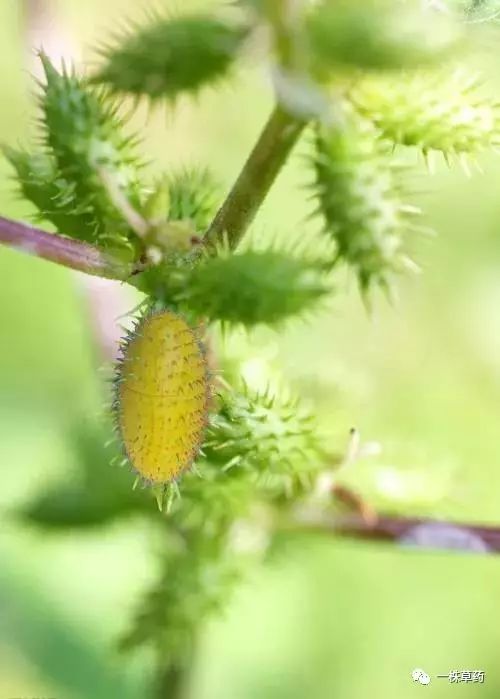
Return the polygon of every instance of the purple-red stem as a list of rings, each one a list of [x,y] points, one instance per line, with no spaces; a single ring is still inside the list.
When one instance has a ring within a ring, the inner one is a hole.
[[[0,243],[21,251],[91,275],[120,280],[125,280],[130,276],[133,270],[131,265],[118,260],[87,243],[47,232],[26,224],[10,220],[0,216]]]
[[[323,513],[312,512],[304,516],[299,516],[290,529],[299,532],[312,532],[364,540],[393,542],[402,546],[424,549],[451,550],[475,553],[500,553],[500,528],[496,527],[424,518],[411,518],[387,516],[379,516],[371,523],[358,514],[352,514],[340,517]]]

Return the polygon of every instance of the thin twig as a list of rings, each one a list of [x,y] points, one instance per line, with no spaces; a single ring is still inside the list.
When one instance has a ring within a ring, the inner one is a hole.
[[[126,222],[140,239],[144,239],[149,231],[150,225],[132,205],[120,187],[110,173],[104,167],[100,167],[96,170],[114,206]]]
[[[338,516],[329,513],[313,512],[299,513],[290,526],[285,525],[285,529],[300,532],[312,532],[356,538],[369,541],[377,540],[394,542],[405,546],[425,549],[456,550],[477,553],[500,553],[500,527],[487,526],[425,518],[412,518],[385,516],[379,516],[371,522],[357,514]]]
[[[306,121],[301,120],[289,114],[281,106],[276,106],[269,118],[257,142],[234,185],[211,224],[203,240],[211,249],[226,236],[232,249],[235,248],[247,230],[268,193],[273,183],[306,125]]]
[[[21,251],[91,275],[120,280],[126,280],[134,271],[132,265],[124,263],[93,246],[84,242],[49,233],[29,225],[8,219],[0,216],[0,243]]]

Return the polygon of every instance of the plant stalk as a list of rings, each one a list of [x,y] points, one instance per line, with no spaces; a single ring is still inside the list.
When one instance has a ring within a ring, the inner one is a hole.
[[[158,699],[182,699],[185,695],[185,689],[186,677],[188,673],[188,663],[184,666],[170,666],[166,669],[160,669],[157,680],[155,697]]]
[[[303,130],[307,122],[291,115],[278,105],[274,109],[234,185],[205,234],[204,241],[208,248],[213,248],[227,236],[230,247],[234,250],[252,222],[278,174]]]
[[[284,524],[280,529],[289,533],[310,533],[331,535],[368,541],[380,541],[417,549],[424,549],[489,554],[500,554],[500,528],[467,523],[423,518],[411,518],[380,515],[371,523],[358,514],[339,516],[317,510],[308,513],[304,516],[299,515],[294,520]]]
[[[134,271],[132,265],[123,262],[87,243],[47,232],[23,223],[14,221],[0,216],[0,242],[10,247],[24,252],[88,274],[116,280],[126,280]]]

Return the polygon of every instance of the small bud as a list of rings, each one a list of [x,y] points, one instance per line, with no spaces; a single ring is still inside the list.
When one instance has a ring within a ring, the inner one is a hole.
[[[185,253],[191,250],[193,246],[192,241],[195,231],[190,221],[168,221],[152,228],[149,235],[151,239],[155,241],[156,245],[168,256]]]

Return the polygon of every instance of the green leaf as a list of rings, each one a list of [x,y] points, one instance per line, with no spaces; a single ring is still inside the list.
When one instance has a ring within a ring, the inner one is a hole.
[[[25,507],[20,514],[23,521],[48,529],[83,528],[106,525],[125,514],[130,514],[130,510],[115,500],[103,499],[101,495],[94,492],[89,492],[84,486],[64,484],[44,492]]]
[[[123,458],[117,443],[106,448],[105,443],[111,433],[111,426],[88,424],[84,421],[69,425],[67,435],[68,445],[73,449],[77,468],[71,479],[67,479],[39,494],[23,508],[18,514],[22,521],[47,529],[76,529],[109,525],[116,520],[139,514],[154,515],[152,500],[141,490],[132,490],[133,474],[127,469],[116,466],[114,462]]]
[[[93,78],[93,82],[106,84],[115,92],[144,96],[154,100],[163,98],[174,100],[183,93],[197,93],[202,86],[216,83],[227,76],[247,35],[247,30],[244,26],[217,18],[208,14],[192,14],[170,18],[157,18],[148,26],[136,28],[130,35],[122,37],[114,47],[103,49],[104,65]]]
[[[478,78],[458,71],[451,75],[441,73],[437,74],[424,74],[389,80],[383,77],[363,79],[351,92],[350,98],[359,112],[368,118],[379,128],[383,135],[395,143],[419,148],[425,153],[431,150],[439,150],[446,156],[457,154],[475,154],[484,149],[498,146],[500,142],[500,102],[482,94]]]
[[[368,292],[374,283],[387,287],[391,273],[400,271],[412,265],[402,249],[404,232],[411,230],[411,216],[419,211],[402,201],[402,177],[401,168],[391,160],[391,145],[386,141],[380,139],[376,130],[370,123],[353,114],[345,113],[343,124],[330,127],[318,126],[316,132],[316,150],[313,161],[315,176],[313,190],[318,202],[318,211],[324,220],[324,232],[335,242],[337,250],[334,262],[343,261],[355,270],[363,294]]]

